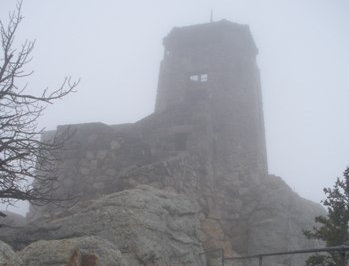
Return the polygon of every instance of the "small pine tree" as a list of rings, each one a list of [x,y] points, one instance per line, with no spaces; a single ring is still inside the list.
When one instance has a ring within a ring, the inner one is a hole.
[[[309,239],[315,239],[324,241],[327,247],[345,245],[349,244],[348,226],[349,220],[349,166],[344,170],[343,179],[337,178],[337,179],[333,188],[323,188],[327,198],[323,201],[323,205],[327,208],[328,216],[319,216],[315,218],[315,222],[321,225],[317,227],[315,226],[310,230],[305,230],[304,235]],[[335,251],[337,252],[329,252],[328,255],[314,255],[308,258],[306,262],[306,266],[345,266],[345,257],[342,252]]]

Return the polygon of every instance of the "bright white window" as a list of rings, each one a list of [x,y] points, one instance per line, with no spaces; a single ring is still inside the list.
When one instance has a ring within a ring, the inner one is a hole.
[[[199,75],[191,75],[190,78],[190,80],[195,82],[199,81]]]
[[[201,79],[201,82],[207,82],[208,80],[208,74],[201,74],[200,79],[201,77],[200,81]]]
[[[205,74],[198,74],[192,75],[190,76],[190,80],[194,82],[207,82],[208,80],[208,74],[204,73]]]

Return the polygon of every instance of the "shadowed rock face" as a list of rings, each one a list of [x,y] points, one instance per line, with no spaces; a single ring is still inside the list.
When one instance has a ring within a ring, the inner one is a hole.
[[[47,228],[47,233],[37,230],[32,239],[26,239],[27,243],[42,238],[50,239],[80,236],[83,232],[105,238],[115,244],[122,253],[134,263],[141,260],[147,265],[166,265],[168,257],[184,257],[187,261],[185,265],[199,265],[197,260],[184,250],[199,251],[202,244],[205,249],[224,248],[226,256],[307,248],[318,244],[306,240],[302,234],[302,230],[312,225],[314,217],[325,212],[320,206],[299,197],[278,177],[268,175],[260,79],[256,60],[257,50],[248,27],[223,20],[213,23],[173,29],[164,40],[165,53],[161,64],[155,113],[133,124],[109,126],[101,123],[78,124],[70,126],[77,131],[60,155],[58,176],[61,186],[54,197],[63,197],[67,194],[80,195],[79,207],[70,208],[70,203],[64,208],[49,206],[38,208],[32,207],[28,217],[31,222]],[[140,199],[145,200],[149,197],[149,204],[135,207],[136,198],[124,208],[115,204],[122,195],[128,195],[128,190],[144,184],[159,190],[152,191],[159,200],[151,200],[148,189],[136,190]],[[194,226],[185,226],[187,218],[191,225],[196,224],[194,216],[199,218],[199,242],[194,235]],[[187,212],[182,210],[188,204],[176,203],[182,197],[198,207]],[[138,222],[123,231],[121,224],[127,223],[127,218]],[[288,265],[289,260],[282,258],[275,261],[281,265]],[[183,196],[166,196],[168,189]],[[66,127],[59,126],[57,132],[63,131]],[[169,259],[169,265],[178,265]],[[47,220],[45,226],[38,221]],[[22,242],[18,237],[17,244]]]

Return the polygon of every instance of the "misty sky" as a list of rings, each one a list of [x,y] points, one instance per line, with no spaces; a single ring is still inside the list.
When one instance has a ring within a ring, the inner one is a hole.
[[[349,163],[349,0],[343,0],[150,0],[146,1],[136,0],[121,1],[117,0],[24,0],[23,13],[25,17],[18,34],[18,42],[28,39],[37,40],[30,68],[36,71],[28,81],[29,87],[33,92],[38,92],[47,86],[54,88],[58,86],[67,74],[81,79],[78,92],[49,107],[41,122],[41,126],[52,129],[61,124],[101,121],[108,124],[134,122],[152,113],[155,101],[160,61],[163,55],[162,38],[174,27],[208,22],[212,8],[215,20],[225,19],[249,25],[259,50],[258,62],[261,72],[269,172],[280,176],[302,196],[317,202],[324,198],[322,187],[331,186]],[[0,0],[0,15],[3,20],[9,11],[14,9],[15,0]]]

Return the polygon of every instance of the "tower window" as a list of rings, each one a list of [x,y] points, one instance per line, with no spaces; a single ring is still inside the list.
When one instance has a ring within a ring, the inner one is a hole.
[[[202,74],[199,74],[191,75],[189,79],[191,80],[189,81],[198,82],[207,82],[208,80],[208,74],[206,73]]]
[[[207,82],[208,80],[208,74],[201,74],[200,78],[201,82]]]
[[[199,80],[199,75],[191,75],[190,78],[191,81],[198,82]]]

